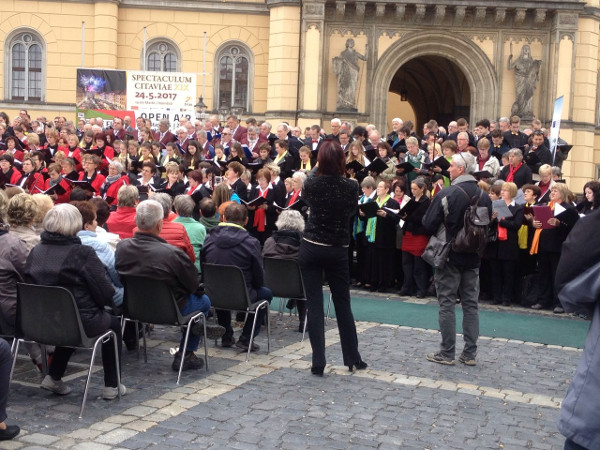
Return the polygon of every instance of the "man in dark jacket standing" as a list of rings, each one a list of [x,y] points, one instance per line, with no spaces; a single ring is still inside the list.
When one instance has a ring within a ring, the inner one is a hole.
[[[598,400],[600,393],[600,352],[598,346],[600,339],[600,240],[597,230],[600,225],[600,214],[595,212],[580,219],[564,242],[555,280],[556,288],[560,301],[566,312],[592,314],[592,321],[585,341],[583,354],[562,405],[558,426],[559,431],[567,438],[564,448],[569,450],[592,449],[600,448],[600,404]]]
[[[252,237],[244,227],[249,219],[246,207],[237,203],[233,203],[226,208],[222,222],[210,232],[201,251],[202,261],[210,264],[232,265],[241,269],[244,275],[250,299],[253,303],[259,300],[272,300],[272,292],[264,286],[264,275],[260,243],[256,238]],[[230,347],[234,344],[241,349],[248,350],[251,336],[253,320],[248,318],[237,343],[235,341],[231,324],[231,311],[217,310],[218,323],[225,328],[225,334],[222,338],[222,347]],[[262,307],[257,313],[256,326],[254,336],[258,335],[266,311]],[[257,351],[260,347],[252,342],[252,351]]]
[[[427,354],[428,361],[448,365],[455,365],[456,326],[455,311],[456,299],[460,298],[463,310],[463,330],[465,346],[458,360],[467,365],[474,366],[477,352],[477,342],[479,330],[478,304],[480,255],[476,253],[458,253],[450,250],[448,262],[441,268],[435,270],[435,283],[439,305],[439,321],[442,340],[439,352]],[[444,224],[446,232],[446,242],[452,241],[464,225],[464,215],[473,197],[479,198],[479,206],[487,206],[491,218],[491,201],[486,193],[481,191],[475,178],[471,175],[475,164],[474,157],[468,153],[456,153],[452,158],[449,171],[452,182],[450,186],[444,189],[434,197],[429,209],[423,218],[422,224],[429,235],[436,234],[440,225]]]
[[[182,315],[186,315],[198,311],[208,314],[211,306],[209,298],[205,295],[195,295],[199,287],[199,278],[197,269],[188,256],[180,249],[170,244],[159,236],[162,229],[164,217],[163,205],[154,200],[147,200],[138,204],[136,211],[136,224],[138,229],[132,238],[123,240],[117,245],[115,256],[115,266],[121,277],[131,276],[148,277],[167,283],[174,294]],[[189,336],[184,358],[183,370],[198,369],[203,368],[203,360],[196,357],[194,353],[198,346],[201,334],[193,327]],[[225,330],[219,326],[206,324],[208,339],[216,339],[222,336]],[[185,335],[182,335],[179,352],[175,356],[172,366],[173,370],[178,371],[180,364]]]

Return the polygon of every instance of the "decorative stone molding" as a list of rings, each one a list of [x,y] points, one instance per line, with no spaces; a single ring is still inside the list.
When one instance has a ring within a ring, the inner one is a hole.
[[[571,42],[575,43],[575,32],[573,31],[568,32],[564,31],[560,31],[558,36],[559,42],[562,41],[563,38],[566,37],[571,40]]]
[[[356,2],[355,5],[356,16],[359,18],[360,18],[364,17],[366,6],[366,2],[362,1],[360,2]]]
[[[386,4],[384,3],[376,3],[376,17],[383,17],[385,13]]]
[[[524,8],[518,8],[516,9],[515,18],[515,24],[519,25],[523,23],[525,19],[527,10]]]
[[[396,7],[396,19],[399,20],[403,20],[405,16],[406,8],[405,4],[397,4]]]
[[[324,15],[325,9],[325,5],[322,3],[305,3],[303,6],[303,13],[305,17],[308,16],[318,16],[323,17]]]
[[[339,17],[343,18],[345,14],[346,1],[338,1],[340,0],[336,1],[336,15]]]
[[[444,19],[446,12],[446,6],[444,5],[436,5],[435,9],[434,24],[438,25],[442,23]]]
[[[578,16],[574,14],[559,14],[559,21],[560,25],[577,25],[578,20]]]
[[[415,16],[415,20],[420,22],[421,21],[422,21],[425,16],[426,10],[426,5],[421,4],[417,4],[416,7]]]
[[[466,13],[466,7],[464,6],[457,6],[455,9],[454,24],[458,26],[460,26],[462,23],[465,17]]]
[[[544,9],[539,9],[535,10],[534,22],[535,24],[539,24],[543,23],[546,19],[546,15],[547,11]]]
[[[495,23],[496,25],[500,25],[503,24],[506,18],[506,8],[496,8]]]
[[[485,19],[487,10],[487,7],[476,7],[475,12],[475,22],[480,23],[478,22],[482,22]]]
[[[304,21],[303,25],[302,26],[303,32],[313,28],[321,32],[323,31],[323,21],[311,22]]]

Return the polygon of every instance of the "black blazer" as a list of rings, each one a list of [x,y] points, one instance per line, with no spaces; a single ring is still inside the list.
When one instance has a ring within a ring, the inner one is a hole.
[[[293,173],[296,166],[295,161],[289,150],[286,155],[277,163],[280,168],[280,177],[285,180],[286,178],[291,177]]]
[[[539,250],[542,251],[554,253],[561,253],[562,245],[571,230],[579,218],[579,214],[573,205],[564,202],[560,205],[567,209],[555,217],[560,220],[560,225],[554,228],[542,230],[539,242]]]
[[[396,214],[393,214],[386,211],[387,213],[386,217],[377,216],[376,218],[375,247],[380,248],[395,248],[396,244],[396,227],[400,219]],[[399,206],[398,202],[391,198],[382,206],[392,209],[398,210]]]
[[[518,232],[523,223],[524,207],[519,204],[507,206],[513,215],[512,217],[503,219],[498,217],[498,224],[507,229],[507,240],[497,240],[497,254],[495,255],[496,259],[503,260],[513,260],[515,261],[519,259]]]
[[[268,190],[266,198],[266,203],[268,207],[266,211],[266,231],[273,230],[275,229],[275,223],[278,217],[273,203],[275,199],[275,190],[272,188]],[[259,186],[254,186],[250,192],[249,201],[256,199],[260,195],[260,190]],[[252,222],[249,221],[248,225],[252,228],[255,228],[253,224],[254,218],[254,211],[247,211],[252,213]]]
[[[175,183],[173,185],[170,189],[167,189],[168,181],[166,180],[160,184],[159,189],[165,189],[165,192],[173,197],[185,193],[185,185],[182,181],[178,181]]]
[[[521,188],[525,184],[532,184],[532,173],[530,168],[523,162],[522,166],[519,169],[514,175],[514,182],[517,186],[517,188]],[[510,165],[505,165],[501,170],[499,175],[499,179],[505,180],[509,173]]]
[[[248,192],[247,187],[244,182],[240,179],[237,179],[231,186],[232,191],[236,193],[241,200],[248,201]]]

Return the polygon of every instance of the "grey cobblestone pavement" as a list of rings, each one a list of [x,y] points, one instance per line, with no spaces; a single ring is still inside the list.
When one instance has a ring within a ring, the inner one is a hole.
[[[561,449],[565,440],[556,430],[559,406],[581,354],[577,349],[488,338],[481,338],[477,367],[442,366],[426,362],[424,355],[438,348],[440,334],[436,331],[364,322],[357,323],[361,353],[370,366],[367,370],[350,374],[343,365],[335,321],[330,321],[327,328],[328,364],[324,378],[310,376],[310,346],[307,340],[301,344],[295,317],[285,316],[280,321],[272,314],[273,335],[271,353],[266,355],[266,332],[257,337],[262,349],[246,363],[244,354],[209,343],[209,371],[184,372],[180,386],[176,386],[169,348],[178,344],[178,333],[176,329],[157,327],[149,341],[147,364],[133,352],[123,351],[123,381],[129,392],[121,400],[105,401],[100,398],[102,383],[101,368],[94,375],[84,417],[77,419],[85,377],[87,352],[75,354],[66,380],[74,389],[70,395],[61,398],[38,388],[41,378],[25,355],[20,357],[9,397],[8,421],[22,426],[22,434],[15,441],[0,442],[0,448],[13,449],[57,448],[61,449],[220,448],[244,449],[265,448],[302,449],[306,448],[359,449],[435,448],[446,449],[516,448]],[[463,345],[460,336],[456,344],[459,352]]]

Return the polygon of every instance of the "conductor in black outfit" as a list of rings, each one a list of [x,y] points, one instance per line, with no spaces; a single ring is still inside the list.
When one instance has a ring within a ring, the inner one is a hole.
[[[350,220],[356,214],[358,185],[356,181],[345,177],[345,155],[339,143],[332,140],[325,140],[319,150],[316,176],[311,176],[305,181],[303,189],[303,198],[310,208],[310,213],[300,247],[299,260],[305,286],[308,314],[307,318],[310,341],[313,352],[311,372],[315,375],[322,376],[326,365],[322,282],[324,271],[330,287],[338,324],[344,363],[350,369],[364,369],[368,366],[361,358],[358,349],[358,342],[355,324],[350,302],[348,252],[350,237]]]

